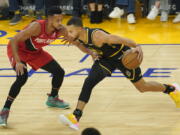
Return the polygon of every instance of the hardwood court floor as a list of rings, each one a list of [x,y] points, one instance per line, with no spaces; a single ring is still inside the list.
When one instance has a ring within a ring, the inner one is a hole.
[[[63,114],[68,112],[72,112],[75,107],[82,85],[87,73],[85,69],[78,75],[71,74],[71,76],[65,78],[64,82],[60,91],[60,97],[67,101],[71,104],[71,109],[67,110],[63,110],[45,107],[45,102],[47,98],[46,93],[50,92],[51,84],[51,79],[50,74],[33,74],[23,88],[20,94],[14,103],[11,110],[10,116],[8,120],[9,124],[9,128],[5,129],[0,129],[0,135],[79,135],[82,130],[87,127],[97,127],[102,133],[102,135],[180,135],[180,110],[176,109],[174,104],[168,95],[160,93],[139,93],[125,77],[115,77],[107,78],[94,88],[92,97],[89,103],[85,109],[84,114],[80,123],[80,131],[74,131],[62,125],[58,121],[59,114]],[[148,21],[145,19],[138,20],[138,24],[132,25],[126,24],[126,20],[115,20],[107,21],[100,25],[89,25],[87,18],[83,18],[86,26],[99,27],[103,28],[113,33],[134,39],[138,44],[147,44],[142,46],[144,53],[144,60],[142,64],[142,71],[146,73],[144,76],[147,81],[155,80],[164,83],[171,83],[175,82],[180,83],[180,42],[179,38],[180,32],[180,24],[172,24],[170,21],[166,23],[162,23],[158,20],[154,21]],[[15,78],[13,77],[8,77],[16,74],[11,70],[7,70],[7,68],[11,68],[6,55],[6,45],[9,37],[12,37],[16,32],[14,31],[22,29],[29,21],[28,18],[24,18],[23,22],[16,26],[9,26],[7,21],[0,21],[0,28],[1,31],[0,42],[0,107],[2,107],[7,96],[9,89]],[[52,44],[56,45],[44,48],[49,51],[65,70],[67,75],[73,72],[86,68],[90,68],[92,63],[91,58],[87,58],[84,62],[80,63],[79,62],[84,55],[76,47],[59,46],[60,40],[58,40]],[[7,32],[6,36],[2,36],[3,31]],[[122,75],[119,73],[114,73],[113,76]],[[161,73],[152,73],[153,70]],[[68,17],[65,17],[64,23],[66,22]]]

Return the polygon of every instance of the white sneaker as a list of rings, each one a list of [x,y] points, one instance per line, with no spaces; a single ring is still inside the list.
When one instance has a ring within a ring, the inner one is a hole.
[[[159,9],[155,6],[154,6],[149,13],[147,17],[147,19],[152,20],[154,20],[157,16],[159,12]]]
[[[179,23],[180,21],[180,12],[175,18],[173,21],[173,23]]]
[[[120,7],[114,7],[113,11],[109,14],[109,17],[112,18],[122,18],[120,17],[124,14],[124,10],[119,8]]]
[[[135,17],[134,14],[130,14],[127,16],[127,20],[129,24],[133,24],[136,23]]]
[[[180,85],[178,83],[174,83],[172,84],[176,89],[176,90],[180,91]]]
[[[162,11],[161,14],[160,20],[161,22],[165,22],[168,21],[168,12],[166,11]]]
[[[68,114],[66,115],[60,115],[59,118],[60,122],[65,125],[66,125],[75,130],[79,130],[79,124],[74,115],[72,114]]]

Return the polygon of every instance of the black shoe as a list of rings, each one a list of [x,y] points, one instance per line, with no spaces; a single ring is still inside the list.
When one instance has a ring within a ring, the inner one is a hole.
[[[11,25],[15,25],[19,23],[22,19],[20,14],[15,14],[13,18],[11,20],[9,24]]]
[[[98,12],[94,11],[90,13],[90,23],[94,24],[95,22],[96,24],[97,13]]]

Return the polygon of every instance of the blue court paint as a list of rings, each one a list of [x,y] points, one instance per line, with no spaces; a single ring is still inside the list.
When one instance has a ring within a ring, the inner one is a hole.
[[[14,69],[12,68],[0,68],[0,72],[3,71],[9,71]],[[16,77],[16,75],[0,75],[0,77]]]
[[[20,32],[22,30],[16,30],[16,32]]]
[[[34,74],[50,74],[50,78],[51,76],[51,74],[46,71],[41,71],[41,72],[33,70],[34,69],[30,69],[30,71],[28,73],[28,77],[30,77]]]
[[[6,36],[7,34],[7,32],[5,31],[0,30],[0,37]]]
[[[143,77],[148,77],[153,78],[158,77],[162,78],[167,77],[171,77],[172,70],[173,71],[179,69],[177,68],[148,68],[144,74],[143,73]],[[74,71],[65,75],[65,77],[78,76],[87,76],[89,72],[92,69],[88,68],[82,68],[84,69],[80,69],[76,71]],[[35,71],[32,69],[28,72],[28,76],[30,77],[34,74],[49,74],[49,73],[44,71],[44,72]],[[121,72],[117,71],[115,71],[113,72],[111,77],[124,77],[124,76]],[[180,45],[180,44],[141,44],[144,45],[171,45],[169,46],[174,45]],[[89,56],[87,53],[86,56],[85,54],[81,60],[80,58],[80,63],[84,62],[88,57]],[[0,77],[16,77],[16,75],[1,75],[0,73]],[[7,71],[8,70],[14,70],[11,68],[0,68],[0,72],[1,72],[5,70]],[[51,46],[68,46],[66,45],[48,45]],[[1,45],[0,46],[1,47],[5,47],[8,45],[3,45],[5,44]],[[51,77],[52,77],[51,73],[50,76]]]
[[[83,62],[88,58],[89,54],[88,54],[84,55],[84,57],[78,62],[81,63]]]
[[[84,68],[79,70],[78,70],[71,73],[65,75],[65,77],[76,76],[80,76],[84,75],[85,76],[86,75],[87,76],[90,70],[90,68]],[[84,72],[85,72],[85,73],[84,74]]]
[[[148,68],[143,75],[143,77],[154,78],[167,78],[171,77],[173,71],[178,70],[178,68]],[[82,68],[84,69],[80,69],[72,72],[65,75],[65,77],[80,76],[87,76],[89,73],[91,69],[89,68]],[[36,74],[47,74],[50,76],[48,77],[52,77],[53,76],[49,73],[45,71],[36,71],[32,69],[31,68],[28,72],[28,76],[31,77]],[[11,68],[0,68],[0,77],[16,77],[16,75],[1,75],[1,72],[6,71],[14,70]],[[122,72],[118,71],[120,70],[116,70],[113,72],[111,77],[125,77]]]
[[[176,68],[150,68],[144,73],[143,77],[172,77],[170,76],[171,72],[171,71],[176,70],[178,69]],[[161,75],[156,75],[159,74]]]

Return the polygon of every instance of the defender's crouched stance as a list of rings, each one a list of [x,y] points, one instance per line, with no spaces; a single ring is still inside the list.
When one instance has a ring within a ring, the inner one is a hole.
[[[58,93],[63,81],[64,76],[65,72],[64,71],[61,67],[51,55],[42,49],[43,46],[46,46],[61,36],[67,36],[67,31],[65,27],[61,24],[62,18],[61,11],[59,8],[53,7],[48,10],[48,19],[46,20],[41,20],[35,21],[30,24],[23,30],[16,35],[15,36],[9,43],[7,49],[8,56],[11,64],[15,71],[16,71],[17,75],[15,82],[13,83],[10,89],[8,97],[2,110],[0,113],[0,126],[6,126],[7,124],[7,119],[9,115],[9,112],[11,105],[15,99],[18,95],[22,87],[26,82],[28,78],[28,75],[27,68],[26,64],[28,64],[35,70],[36,70],[40,68],[47,71],[52,74],[52,86],[51,93],[50,93],[46,102],[46,105],[50,107],[64,108],[69,108],[69,104],[58,98]]]

